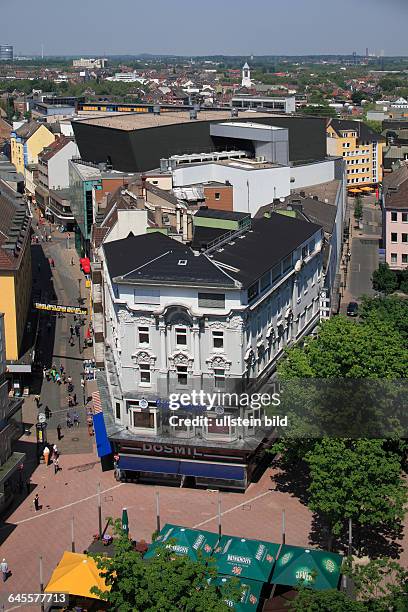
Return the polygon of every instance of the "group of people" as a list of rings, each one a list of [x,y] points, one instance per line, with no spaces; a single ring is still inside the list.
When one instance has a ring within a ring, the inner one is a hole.
[[[59,452],[56,444],[54,444],[51,449],[46,445],[43,450],[43,455],[45,463],[48,468],[48,464],[49,466],[51,459],[54,466],[54,474],[56,474],[62,469],[59,465]]]
[[[73,388],[72,381],[72,377],[68,376],[65,371],[64,366],[61,364],[58,370],[54,363],[49,370],[45,365],[43,368],[43,378],[49,381],[55,382],[60,385],[64,384],[68,384],[68,391],[72,392]]]

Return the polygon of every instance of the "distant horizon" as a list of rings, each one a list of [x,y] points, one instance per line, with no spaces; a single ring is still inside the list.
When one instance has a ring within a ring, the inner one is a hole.
[[[364,56],[366,47],[372,54],[390,57],[402,57],[408,54],[406,39],[406,26],[408,15],[408,0],[343,0],[341,4],[322,0],[294,0],[286,4],[277,4],[267,0],[253,0],[250,6],[246,0],[235,0],[234,4],[212,0],[194,4],[189,0],[158,0],[140,5],[132,0],[124,0],[114,8],[109,0],[71,0],[68,10],[56,8],[55,0],[42,0],[40,10],[38,4],[29,0],[20,0],[18,14],[13,0],[1,0],[0,45],[3,40],[14,46],[16,55],[41,56],[42,47],[45,57],[77,56],[136,56],[143,52],[156,56],[198,57],[209,56],[289,56],[350,55],[355,51]],[[11,40],[14,31],[16,39]]]
[[[27,53],[19,51],[17,55],[14,48],[14,59],[25,57],[32,59],[75,58],[112,58],[119,57],[134,58],[138,59],[143,58],[165,58],[184,59],[188,60],[192,59],[217,58],[238,58],[245,59],[249,62],[267,58],[276,59],[299,58],[319,58],[328,57],[333,58],[340,57],[353,57],[355,52],[349,53],[323,53],[275,54],[255,54],[251,55],[241,54],[204,54],[196,55],[188,54],[184,55],[180,54],[167,54],[161,53],[141,52],[136,54],[126,53],[111,53],[107,54],[97,53],[62,53],[44,54],[43,58],[41,54]],[[408,59],[408,55],[379,55],[360,53],[356,53],[356,58],[379,59]]]

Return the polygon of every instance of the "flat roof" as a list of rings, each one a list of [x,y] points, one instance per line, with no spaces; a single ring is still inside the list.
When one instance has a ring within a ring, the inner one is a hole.
[[[224,123],[219,124],[225,126],[230,126],[248,128],[252,128],[265,130],[265,129],[273,131],[276,130],[283,130],[288,128],[285,128],[276,126],[272,126],[265,124],[249,122],[226,122]]]
[[[231,110],[221,111],[202,110],[197,112],[197,119],[192,120],[190,117],[190,111],[183,111],[171,112],[173,111],[162,112],[159,116],[152,113],[117,113],[113,115],[110,114],[107,116],[82,119],[77,120],[78,123],[116,129],[124,131],[130,131],[177,124],[194,122],[226,120],[231,118]],[[252,111],[244,111],[240,113],[240,117],[246,118],[261,117],[271,117],[270,113],[260,113]]]

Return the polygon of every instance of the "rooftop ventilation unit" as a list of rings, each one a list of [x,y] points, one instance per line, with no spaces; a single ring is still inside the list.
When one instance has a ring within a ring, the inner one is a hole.
[[[160,172],[165,173],[163,172],[167,172],[169,165],[169,160],[166,158],[161,158],[160,161]]]
[[[161,110],[160,109],[160,105],[154,105],[153,108],[153,114],[156,115],[160,115]]]
[[[197,110],[195,107],[194,109],[190,110],[190,120],[196,120],[198,115]]]

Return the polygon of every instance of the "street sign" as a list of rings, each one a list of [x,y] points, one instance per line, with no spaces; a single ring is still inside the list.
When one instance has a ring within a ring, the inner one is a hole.
[[[45,423],[46,421],[46,415],[43,413],[39,413],[38,416],[38,422],[41,423]]]
[[[36,309],[44,311],[54,312],[58,312],[70,314],[76,314],[87,315],[88,313],[87,308],[71,306],[59,305],[54,304],[38,303],[38,302],[34,304]]]

